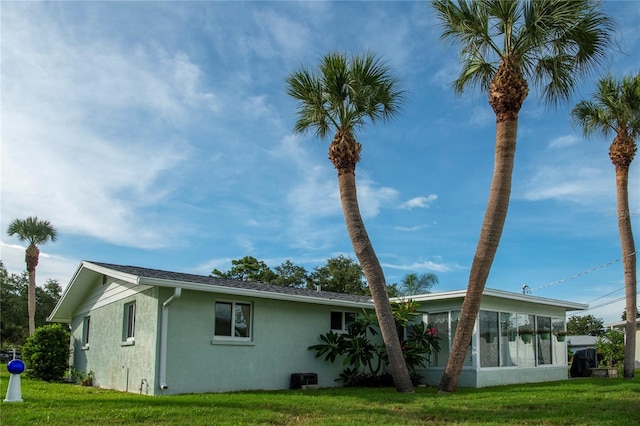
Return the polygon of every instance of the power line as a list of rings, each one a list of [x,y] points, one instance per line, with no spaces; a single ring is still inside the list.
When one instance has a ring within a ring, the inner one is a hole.
[[[618,302],[619,301],[625,300],[626,296],[623,296],[618,298],[592,307],[590,307],[586,310],[589,311]],[[636,293],[636,295],[640,293],[640,291]]]
[[[627,257],[635,255],[637,252],[637,250],[628,255],[614,260],[598,266],[577,274],[573,275],[572,276],[555,281],[548,284],[531,289],[531,291],[536,291],[548,287],[562,283],[582,276],[595,271],[611,265],[622,260]]]
[[[595,301],[603,298],[608,296],[612,294],[620,291],[626,289],[623,287],[621,288],[604,295],[592,300],[586,303],[588,303],[589,304]]]

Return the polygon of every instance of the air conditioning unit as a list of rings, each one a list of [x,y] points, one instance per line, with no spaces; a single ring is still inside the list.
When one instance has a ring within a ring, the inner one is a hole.
[[[316,388],[318,384],[318,377],[317,373],[292,373],[290,380],[290,389],[301,389]]]

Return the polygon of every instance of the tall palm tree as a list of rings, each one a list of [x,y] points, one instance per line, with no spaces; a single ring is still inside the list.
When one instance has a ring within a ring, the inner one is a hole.
[[[49,241],[55,241],[57,236],[57,232],[50,222],[45,220],[40,220],[36,217],[29,217],[23,220],[21,219],[15,219],[10,223],[7,231],[9,236],[17,235],[20,241],[27,241],[29,244],[26,250],[25,260],[29,276],[28,301],[29,336],[33,334],[35,330],[35,322],[36,298],[35,294],[36,284],[36,267],[38,264],[40,251],[37,246],[44,244]]]
[[[319,138],[325,139],[331,131],[336,133],[329,147],[329,158],[337,170],[341,202],[348,232],[357,258],[361,265],[372,295],[395,386],[399,392],[413,392],[413,386],[402,353],[387,292],[384,274],[367,233],[359,209],[356,190],[355,170],[360,158],[362,146],[356,139],[355,132],[367,122],[385,121],[397,113],[404,94],[399,90],[397,81],[391,76],[388,68],[373,54],[369,53],[351,58],[339,53],[330,53],[323,57],[316,72],[305,67],[287,76],[288,94],[298,101],[297,121],[293,130],[297,133],[305,133],[313,129]]]
[[[640,73],[634,77],[624,77],[620,82],[610,75],[599,80],[596,92],[592,95],[592,99],[580,101],[572,110],[571,115],[574,122],[581,126],[586,137],[598,132],[606,137],[615,136],[609,148],[609,156],[615,168],[619,235],[621,243],[626,297],[626,312],[634,312],[637,308],[636,255],[629,208],[628,189],[629,168],[637,151],[636,140],[640,135]],[[626,337],[624,367],[624,378],[633,378],[635,374],[636,318],[626,318]]]
[[[488,94],[489,102],[496,116],[496,132],[494,170],[489,197],[476,251],[470,271],[468,287],[450,356],[439,386],[441,392],[450,392],[456,389],[479,309],[481,298],[500,239],[508,210],[514,161],[519,111],[529,92],[529,83],[540,88],[543,100],[549,104],[568,99],[577,78],[589,71],[604,58],[612,29],[612,21],[598,10],[596,2],[589,0],[560,1],[556,0],[461,0],[457,2],[450,0],[431,0],[443,28],[442,38],[460,46],[462,69],[453,86],[457,94],[469,87],[478,86]]]

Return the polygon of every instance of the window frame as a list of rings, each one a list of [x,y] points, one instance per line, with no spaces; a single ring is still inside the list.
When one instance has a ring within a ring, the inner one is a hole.
[[[214,305],[214,317],[213,338],[213,342],[219,341],[236,342],[253,342],[253,326],[254,306],[252,302],[237,300],[221,299],[219,300],[215,300]],[[231,305],[230,317],[230,335],[225,335],[217,334],[217,310],[218,304]],[[248,336],[235,336],[236,324],[236,317],[237,307],[242,306],[242,305],[249,306],[249,315],[247,329]]]
[[[346,333],[349,327],[355,322],[356,316],[356,311],[336,311],[332,310],[330,313],[330,330],[334,332],[342,333]],[[334,328],[334,321],[336,314],[341,316],[339,319],[340,323],[340,328]],[[349,316],[349,318],[346,317]]]
[[[84,350],[89,349],[90,345],[90,327],[91,323],[90,321],[91,317],[92,316],[88,315],[83,318],[82,329],[82,349]]]
[[[136,317],[137,305],[135,300],[124,304],[123,321],[123,328],[122,330],[123,334],[122,339],[124,345],[130,344],[134,344],[135,340]]]

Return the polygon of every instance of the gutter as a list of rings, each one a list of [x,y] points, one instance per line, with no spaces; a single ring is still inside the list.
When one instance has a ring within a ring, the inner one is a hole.
[[[180,287],[174,287],[174,294],[164,302],[162,306],[161,331],[160,354],[160,361],[159,384],[161,390],[164,390],[168,388],[166,381],[167,359],[168,324],[169,309],[168,306],[175,300],[180,299],[182,290]]]

